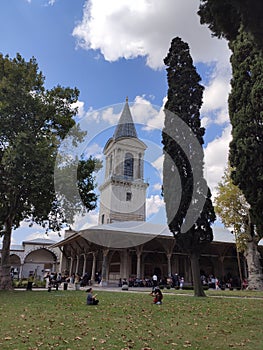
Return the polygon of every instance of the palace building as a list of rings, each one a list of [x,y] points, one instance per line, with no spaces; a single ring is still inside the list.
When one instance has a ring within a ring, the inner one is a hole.
[[[106,143],[104,148],[105,164],[105,174],[103,183],[99,186],[100,194],[100,200],[98,225],[78,231],[67,230],[64,239],[56,243],[49,241],[37,240],[25,242],[16,249],[11,246],[11,259],[13,268],[18,271],[20,277],[26,277],[33,271],[37,276],[47,269],[67,275],[78,274],[83,277],[87,273],[92,284],[100,274],[101,285],[117,284],[120,279],[131,279],[144,280],[149,279],[155,274],[160,278],[169,277],[176,273],[184,277],[185,283],[192,284],[190,260],[187,255],[177,246],[174,238],[167,225],[154,224],[146,221],[146,193],[148,184],[144,179],[144,157],[147,146],[138,137],[127,98],[113,136]],[[237,254],[233,236],[225,229],[216,227],[214,231],[214,241],[201,250],[200,267],[200,274],[207,275],[213,275],[221,279],[236,278],[239,274]],[[244,258],[240,255],[240,262],[243,276],[247,277],[246,264]]]

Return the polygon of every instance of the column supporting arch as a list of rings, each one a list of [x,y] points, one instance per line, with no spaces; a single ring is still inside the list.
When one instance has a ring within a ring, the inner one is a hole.
[[[100,284],[102,286],[107,286],[108,282],[108,257],[109,249],[107,248],[108,249],[103,249],[103,257],[102,268],[102,272],[101,276],[102,278]]]
[[[82,253],[84,261],[83,262],[82,276],[84,276],[86,272],[86,267],[87,259],[87,255],[84,253],[83,255]]]
[[[78,274],[79,264],[79,255],[76,255],[76,264],[75,273]]]
[[[69,274],[71,277],[73,273],[72,269],[73,271],[73,257],[68,258],[70,259],[70,266],[69,270]]]
[[[91,284],[94,284],[95,280],[96,268],[97,252],[92,252],[93,257],[92,266],[91,279],[90,277]]]
[[[167,271],[168,277],[171,277],[172,276],[171,267],[171,261],[172,253],[166,253],[167,259]]]

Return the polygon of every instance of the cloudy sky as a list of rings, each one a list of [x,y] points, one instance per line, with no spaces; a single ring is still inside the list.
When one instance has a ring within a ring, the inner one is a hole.
[[[0,21],[0,52],[13,58],[18,51],[25,59],[35,57],[41,70],[46,78],[45,85],[50,88],[58,84],[63,86],[78,87],[80,91],[78,120],[88,132],[89,137],[85,151],[102,158],[102,151],[105,141],[111,136],[127,95],[134,119],[138,126],[139,133],[147,145],[145,176],[150,183],[147,199],[147,218],[156,222],[165,223],[164,207],[160,192],[162,165],[162,155],[160,137],[164,116],[162,111],[167,91],[166,73],[163,60],[169,49],[172,38],[179,36],[190,45],[190,51],[205,88],[203,105],[201,110],[202,124],[206,127],[205,144],[205,175],[213,194],[217,184],[220,180],[227,162],[228,146],[231,136],[231,130],[227,109],[227,97],[230,90],[231,71],[229,61],[230,54],[226,41],[212,38],[209,29],[200,25],[197,13],[199,0],[73,0],[11,0],[1,2]],[[14,232],[13,243],[18,243],[26,239],[32,239],[42,234],[38,228],[27,229],[24,223],[22,229]],[[90,225],[97,223],[97,213],[95,210],[83,224]],[[98,182],[103,181],[103,173],[98,175]],[[57,236],[51,234],[50,239],[57,239]]]

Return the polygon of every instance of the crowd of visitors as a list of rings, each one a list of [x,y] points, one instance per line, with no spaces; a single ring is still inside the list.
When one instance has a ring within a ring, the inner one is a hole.
[[[183,288],[184,284],[184,277],[180,276],[176,273],[170,277],[159,277],[155,274],[150,278],[146,278],[142,279],[142,278],[131,277],[128,279],[128,283],[129,287],[144,287],[163,286],[169,286],[173,288]],[[120,279],[119,284],[120,288],[122,285],[122,279]]]
[[[207,286],[210,289],[216,289],[214,290],[222,289],[220,290],[229,289],[246,289],[248,285],[247,279],[244,278],[242,282],[241,282],[239,277],[233,277],[230,275],[228,275],[222,278],[217,278],[215,275],[211,274],[209,275],[201,274],[201,281],[203,286]]]
[[[119,279],[118,287],[127,286],[127,290],[130,287],[148,287],[152,288],[158,286],[159,288],[164,287],[174,288],[179,289],[183,289],[185,284],[184,276],[175,273],[168,277],[160,277],[155,274],[151,277],[142,279],[142,278],[131,277],[128,279]],[[64,282],[64,288],[66,284],[79,284],[80,287],[91,286],[90,275],[87,273],[83,276],[74,273],[70,276],[57,273],[48,272],[45,277],[46,283],[46,287],[50,292],[53,287],[57,290],[62,282]],[[232,278],[231,275],[221,279],[212,274],[208,275],[202,273],[200,277],[202,285],[210,289],[223,289],[230,288],[228,289],[239,288],[246,289],[248,285],[247,279],[244,279],[241,284],[240,280],[236,277]],[[97,272],[95,276],[95,283],[99,284],[101,280],[101,275]]]

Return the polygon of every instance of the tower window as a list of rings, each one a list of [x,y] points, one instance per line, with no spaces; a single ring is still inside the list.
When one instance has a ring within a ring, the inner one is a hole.
[[[110,176],[112,173],[112,156],[111,154],[110,158],[109,171]]]
[[[101,218],[101,224],[104,224],[105,217],[104,213]]]
[[[141,153],[139,153],[138,166],[138,178],[140,178],[141,180],[142,176],[142,157]]]
[[[132,193],[131,192],[127,192],[126,195],[126,201],[131,201],[132,197]]]
[[[134,160],[132,154],[128,153],[125,155],[124,168],[124,176],[133,177],[133,166]]]

